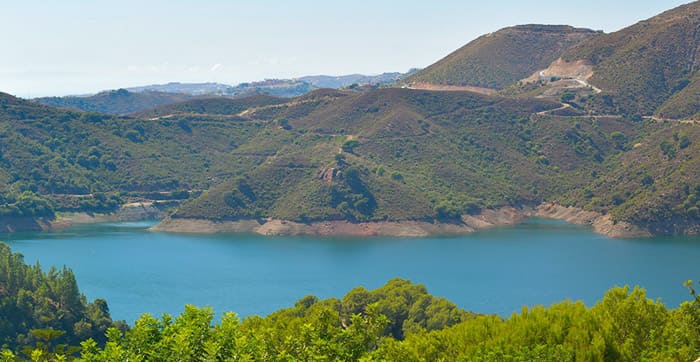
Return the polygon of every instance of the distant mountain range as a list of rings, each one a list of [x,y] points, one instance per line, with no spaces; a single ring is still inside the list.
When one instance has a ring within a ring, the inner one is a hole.
[[[267,94],[272,96],[289,98],[302,95],[316,89],[325,88],[339,89],[352,86],[365,87],[375,87],[392,84],[415,70],[411,70],[407,73],[386,73],[371,76],[358,74],[339,76],[309,76],[293,79],[272,79],[256,82],[244,83],[234,86],[218,83],[180,83],[174,82],[165,84],[134,87],[124,89],[105,91],[94,95],[38,98],[33,99],[42,104],[61,108],[113,114],[125,114],[147,110],[156,107],[202,97],[238,97],[259,94]]]

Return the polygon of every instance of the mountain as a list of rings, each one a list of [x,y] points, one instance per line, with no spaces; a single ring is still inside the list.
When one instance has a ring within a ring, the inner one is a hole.
[[[185,101],[193,98],[193,96],[179,93],[170,93],[155,91],[149,91],[137,93],[122,89],[106,91],[90,96],[77,96],[55,97],[36,98],[35,101],[41,104],[61,108],[120,115],[140,111],[166,104]]]
[[[529,76],[538,70],[545,68],[564,53],[567,49],[581,41],[592,37],[597,33],[591,30],[555,25],[521,25],[503,29],[480,37],[455,51],[439,61],[405,79],[405,84],[422,83],[457,86],[472,86],[493,89],[501,89]]]
[[[563,58],[569,62],[584,61],[592,65],[594,71],[588,82],[601,90],[602,94],[594,98],[588,107],[600,112],[615,113],[634,113],[647,116],[654,114],[660,117],[677,119],[691,117],[700,112],[700,98],[697,93],[700,88],[700,56],[698,52],[700,41],[700,2],[694,2],[668,11],[611,34],[601,34],[586,40],[575,46],[564,54]]]

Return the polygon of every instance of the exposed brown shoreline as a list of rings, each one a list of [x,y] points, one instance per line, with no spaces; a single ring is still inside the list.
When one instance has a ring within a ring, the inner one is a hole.
[[[80,212],[59,213],[55,219],[38,218],[30,217],[14,217],[0,218],[0,232],[29,232],[58,230],[78,224],[84,224],[110,222],[141,221],[148,220],[161,220],[167,215],[149,202],[139,202],[122,205],[120,209],[113,213],[103,214]]]
[[[562,220],[574,224],[591,225],[594,231],[600,234],[618,238],[645,237],[652,236],[649,232],[631,224],[623,222],[614,223],[609,216],[572,207],[566,207],[551,203],[544,203],[536,207],[505,207],[495,210],[486,210],[477,215],[464,215],[460,220],[452,223],[421,221],[387,221],[373,222],[323,221],[304,223],[280,220],[255,220],[249,219],[233,221],[216,221],[201,219],[165,218],[162,222],[150,229],[154,231],[184,233],[255,233],[263,235],[291,235],[340,236],[379,236],[424,237],[434,235],[457,235],[500,226],[517,224],[530,217],[539,217]]]
[[[422,221],[383,221],[375,222],[321,221],[306,223],[272,219],[264,220],[246,219],[234,221],[216,221],[204,219],[171,218],[149,203],[126,204],[114,214],[100,214],[72,213],[62,214],[55,220],[47,220],[28,218],[16,218],[0,220],[0,229],[5,232],[55,230],[78,224],[108,222],[154,220],[162,220],[159,224],[149,230],[157,232],[190,233],[210,234],[215,233],[254,233],[270,236],[280,235],[295,236],[303,235],[326,236],[374,236],[423,237],[441,235],[460,235],[491,228],[517,224],[528,218],[537,217],[561,220],[574,224],[590,225],[596,233],[616,238],[649,237],[653,234],[633,224],[622,222],[613,222],[610,216],[573,207],[566,207],[552,203],[544,203],[536,207],[505,207],[493,210],[485,210],[479,215],[463,215],[461,220],[452,222]]]

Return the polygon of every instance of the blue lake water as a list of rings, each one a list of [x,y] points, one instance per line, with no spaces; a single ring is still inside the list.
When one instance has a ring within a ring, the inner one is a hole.
[[[290,306],[304,295],[313,294],[321,298],[341,297],[353,287],[361,285],[369,289],[379,287],[392,278],[405,278],[425,285],[432,294],[445,297],[465,309],[483,313],[495,313],[506,316],[526,305],[549,304],[566,299],[582,300],[591,305],[601,298],[606,290],[615,285],[641,285],[652,299],[660,298],[671,308],[690,298],[682,284],[686,279],[700,279],[700,238],[686,237],[625,240],[613,239],[595,234],[588,228],[554,221],[534,219],[518,226],[495,229],[457,237],[431,238],[365,238],[265,237],[254,235],[180,235],[145,231],[152,223],[126,223],[83,225],[56,232],[4,234],[0,236],[16,252],[21,252],[28,263],[40,262],[43,268],[65,265],[73,269],[81,289],[88,299],[107,298],[113,318],[131,322],[145,311],[157,316],[163,313],[179,314],[186,304],[212,307],[216,313],[233,311],[242,316],[267,314],[277,309]]]

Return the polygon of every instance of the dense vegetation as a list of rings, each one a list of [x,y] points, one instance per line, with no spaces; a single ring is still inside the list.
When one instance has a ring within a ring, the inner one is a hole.
[[[523,25],[503,29],[480,37],[452,53],[443,59],[405,79],[406,83],[419,82],[447,85],[467,85],[499,89],[503,88],[531,75],[536,71],[544,69],[557,59],[571,46],[595,34],[592,30],[575,28],[567,26],[535,25]]]
[[[93,112],[121,115],[153,108],[158,106],[185,101],[194,98],[193,96],[175,93],[155,92],[144,92],[140,93],[130,92],[124,89],[113,90],[101,92],[95,95],[89,96],[48,97],[33,99],[38,103],[49,106]]]
[[[456,219],[462,214],[507,205],[536,204],[566,191],[584,186],[595,178],[594,171],[604,172],[607,159],[615,158],[638,134],[639,125],[630,120],[614,119],[599,122],[584,118],[563,118],[532,114],[557,107],[555,103],[538,100],[514,100],[461,92],[434,92],[394,89],[385,89],[362,94],[329,94],[288,105],[251,112],[250,118],[275,120],[267,131],[234,152],[267,152],[267,161],[237,177],[218,185],[178,210],[174,216],[184,218],[228,219],[268,217],[300,221],[337,219],[354,220],[391,220]],[[616,132],[622,135],[623,141],[611,138]]]
[[[237,174],[239,167],[256,163],[259,159],[243,159],[232,155],[232,151],[262,130],[261,124],[254,122],[225,122],[216,117],[176,117],[155,121],[121,118],[94,113],[84,113],[59,110],[0,93],[0,213],[3,217],[42,216],[50,217],[57,211],[83,211],[104,212],[113,210],[130,197],[145,193],[201,190]]]
[[[268,96],[229,99],[197,100],[150,111],[151,121],[57,110],[4,95],[0,100],[0,163],[2,228],[17,229],[21,217],[54,219],[56,212],[73,211],[110,212],[126,201],[208,190],[176,211],[173,217],[224,220],[267,217],[304,222],[319,220],[458,220],[460,215],[503,206],[534,205],[548,200],[610,214],[617,220],[629,221],[658,234],[699,233],[695,189],[700,167],[695,167],[699,135],[692,124],[667,124],[614,117],[557,116],[545,114],[559,104],[543,100],[491,97],[465,92],[434,92],[399,89],[381,89],[363,93],[329,90],[317,91],[287,102]]]
[[[698,70],[697,65],[700,60],[696,51],[700,36],[696,30],[700,23],[700,2],[695,2],[679,7],[614,33],[597,36],[580,43],[565,54],[564,58],[568,60],[584,59],[594,64],[594,74],[589,82],[605,91],[590,102],[594,109],[608,113],[623,113],[649,115],[656,113],[661,116],[673,119],[691,117],[698,113],[697,82]]]
[[[105,343],[107,328],[116,326],[111,320],[106,300],[98,299],[90,303],[80,293],[73,272],[67,268],[57,269],[53,267],[44,273],[38,264],[32,267],[25,264],[22,255],[12,253],[7,245],[0,243],[0,345],[16,352],[20,352],[23,346],[44,348],[50,339],[53,348],[62,349],[58,345],[74,346],[88,338],[93,338],[99,343]]]
[[[700,299],[693,293],[694,299],[670,310],[659,301],[648,300],[643,289],[615,288],[608,291],[600,302],[589,308],[580,302],[565,301],[548,307],[538,306],[527,308],[506,318],[490,315],[478,315],[461,310],[445,299],[431,296],[423,286],[399,279],[390,280],[385,286],[369,291],[359,286],[340,299],[321,300],[307,295],[290,308],[280,310],[265,317],[253,316],[241,320],[233,313],[225,313],[218,323],[213,323],[213,310],[188,305],[180,316],[164,315],[158,319],[146,313],[131,326],[112,322],[105,302],[101,299],[89,304],[80,296],[71,270],[41,272],[39,267],[25,266],[20,255],[10,253],[8,246],[0,244],[0,333],[3,343],[0,361],[28,360],[41,361],[79,360],[84,361],[226,361],[230,360],[263,361],[312,360],[345,361],[368,360],[412,361],[459,360],[492,361],[690,361],[700,355]]]

